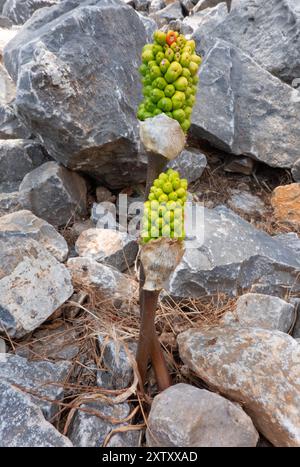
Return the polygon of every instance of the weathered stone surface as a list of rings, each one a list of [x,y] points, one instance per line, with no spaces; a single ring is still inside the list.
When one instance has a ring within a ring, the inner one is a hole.
[[[202,37],[209,34],[219,23],[221,23],[228,14],[227,5],[223,2],[217,5],[217,6],[203,10],[198,12],[196,9],[198,4],[194,7],[194,14],[190,15],[183,19],[182,25],[181,29],[184,34],[194,34],[193,38],[197,41],[198,47],[201,42]]]
[[[137,348],[137,344],[132,341],[123,343],[118,340],[114,340],[108,337],[100,335],[98,338],[102,359],[103,370],[98,371],[97,376],[97,382],[98,386],[110,389],[122,389],[128,387],[133,381],[133,374],[132,363],[130,359],[131,356],[134,361]]]
[[[138,247],[136,240],[125,232],[121,232],[109,229],[96,228],[85,231],[81,234],[76,242],[75,246],[77,254],[80,256],[93,259],[99,262],[102,262],[123,271],[125,270],[133,264],[137,255]]]
[[[38,216],[47,221],[51,224],[57,226],[65,225],[73,218],[75,214],[84,215],[86,212],[86,203],[87,189],[85,181],[82,177],[58,164],[51,161],[42,165],[25,176],[19,188],[20,194],[20,202],[24,209],[28,209]]]
[[[148,428],[146,434],[148,446],[153,447],[256,447],[259,436],[251,420],[239,405],[233,403],[217,394],[185,384],[175,384],[154,398],[148,421]]]
[[[200,178],[205,169],[207,165],[207,160],[205,155],[198,150],[191,148],[187,150],[183,150],[181,154],[175,159],[169,163],[167,167],[179,171],[181,177],[187,179],[189,183],[193,182]]]
[[[0,354],[2,353],[6,353],[6,344],[4,340],[5,339],[0,338]]]
[[[191,11],[192,11],[194,7],[194,2],[193,4],[192,0],[180,0],[180,1],[184,15],[189,15]]]
[[[300,227],[300,183],[293,183],[293,184],[282,186],[278,186],[273,192],[271,200],[271,203],[274,210],[274,214],[277,220],[293,224],[296,226]]]
[[[110,202],[105,202],[98,203],[93,203],[91,213],[91,219],[93,226],[97,224],[97,228],[109,229],[116,230],[118,229],[118,224],[116,218],[116,209],[115,205]]]
[[[63,325],[55,329],[40,329],[34,332],[33,337],[30,343],[21,343],[16,349],[16,354],[29,359],[48,360],[52,360],[56,362],[60,360],[72,360],[79,352],[78,336],[75,329],[71,326]],[[66,314],[67,320],[69,317],[68,312]]]
[[[13,27],[14,23],[8,18],[2,15],[0,15],[0,28],[9,29]],[[0,10],[1,12],[1,8],[0,6]]]
[[[159,115],[148,119],[143,122],[140,122],[140,137],[143,144],[148,151],[161,155],[170,160],[175,159],[183,150],[185,143],[185,136],[178,122],[164,114]]]
[[[149,6],[149,14],[157,12],[162,9],[165,8],[166,4],[164,0],[152,0]]]
[[[111,202],[113,203],[116,199],[117,198],[113,195],[112,194],[110,190],[103,186],[98,186],[96,189],[96,195],[97,203],[107,202]]]
[[[40,145],[32,140],[23,140],[16,139],[12,140],[0,140],[0,191],[4,192],[17,191],[21,182],[26,174],[42,164],[48,159]]]
[[[19,201],[19,192],[13,192],[9,193],[0,193],[0,216],[1,216],[20,210],[21,208]]]
[[[60,0],[6,0],[6,1],[3,7],[3,15],[9,18],[15,24],[21,25],[25,23],[33,14],[37,10],[44,7],[48,7],[59,4]]]
[[[294,321],[295,315],[295,309],[293,305],[277,297],[266,295],[249,293],[242,296],[237,300],[235,312],[227,312],[222,319],[223,324],[237,325],[243,327],[253,327],[265,329],[281,331],[287,333],[290,331]]]
[[[296,232],[289,232],[288,233],[280,234],[276,235],[276,239],[280,241],[284,245],[292,249],[296,255],[296,256],[300,258],[300,239]]]
[[[292,332],[292,336],[296,339],[299,339],[300,337],[300,298],[293,298],[292,297],[291,302],[294,306],[297,314],[295,324]]]
[[[15,103],[18,113],[35,135],[39,135],[51,156],[71,169],[82,171],[114,188],[127,187],[130,183],[145,181],[146,167],[145,156],[139,152],[139,143],[136,110],[141,99],[141,86],[138,67],[142,45],[150,39],[149,28],[149,20],[142,20],[136,11],[119,0],[66,0],[51,8],[40,10],[25,24],[21,31],[5,49],[5,65],[15,82],[18,78],[17,95]],[[126,41],[119,38],[126,37]]]
[[[227,6],[228,6],[228,10],[230,9],[231,3],[232,0],[199,0],[196,4],[193,11],[196,12],[204,10],[218,6],[218,5],[226,2]]]
[[[113,424],[102,418],[83,411],[78,410],[74,416],[72,424],[68,433],[68,436],[76,447],[101,447],[103,444],[107,435],[114,429],[119,427],[128,425],[128,423],[122,423],[122,419],[125,419],[130,414],[130,408],[129,404],[125,403],[117,405],[109,405],[97,400],[81,406],[83,408],[93,410],[105,416],[121,420],[120,423]],[[108,446],[115,447],[132,447],[137,446],[138,438],[138,432],[132,432],[128,431],[123,433],[116,433],[111,439]]]
[[[68,260],[67,266],[72,276],[73,280],[77,283],[81,283],[86,286],[90,287],[94,287],[103,295],[104,299],[113,299],[115,304],[126,302],[130,302],[134,297],[137,290],[137,284],[134,280],[123,274],[115,268],[102,264],[91,258],[81,257],[75,257]]]
[[[21,210],[16,212],[0,217],[0,238],[13,238],[17,237],[26,238],[31,238],[37,241],[53,255],[58,261],[63,262],[65,261],[68,255],[68,246],[64,238],[56,231],[54,227],[45,221],[35,216],[31,211]]]
[[[244,0],[236,2],[230,14],[225,18],[223,22],[216,27],[212,33],[212,37],[223,39],[239,47],[254,58],[257,62],[270,72],[286,82],[291,83],[294,78],[299,78],[300,74],[300,58],[298,53],[300,46],[300,10],[298,0],[248,0]]]
[[[185,364],[210,386],[230,399],[241,403],[257,428],[274,446],[300,446],[300,347],[293,338],[279,331],[250,328],[238,328],[225,326],[202,330],[189,330],[179,335],[178,339],[180,355]]]
[[[72,447],[72,443],[67,438],[62,435],[48,422],[44,418],[40,408],[33,403],[29,396],[7,382],[1,381],[0,384],[0,447]]]
[[[164,8],[150,15],[155,20],[157,24],[160,28],[165,25],[167,25],[173,20],[179,19],[183,19],[183,14],[182,7],[180,1],[176,0],[175,1],[168,5]]]
[[[11,41],[20,30],[20,26],[15,26],[11,28],[1,27],[0,28],[0,54],[1,58],[3,57],[4,49],[8,42],[9,43]]]
[[[292,168],[300,155],[300,133],[299,120],[300,110],[299,103],[295,103],[292,98],[292,94],[295,90],[266,71],[241,50],[222,40],[210,41],[211,46],[200,69],[201,90],[198,94],[192,117],[192,132],[198,137],[204,138],[221,149],[236,155],[246,155],[274,167],[281,167]]]
[[[73,294],[70,275],[65,266],[61,264],[46,250],[33,239],[16,237],[12,238],[0,238],[0,329],[4,328],[10,336],[18,338],[32,331],[42,323],[61,305]]]
[[[300,289],[299,279],[300,261],[292,250],[284,245],[280,241],[257,229],[227,208],[222,206],[214,209],[204,208],[203,225],[200,217],[197,232],[204,235],[203,243],[196,240],[187,242],[185,254],[181,262],[170,279],[169,293],[178,297],[193,297],[220,292],[235,295],[248,291],[284,297],[289,291],[299,293]]]
[[[12,80],[5,69],[1,63],[0,66],[0,103],[2,104],[6,104],[11,102],[15,98],[16,90],[14,82]]]
[[[71,368],[71,364],[68,362],[52,363],[47,361],[31,362],[20,356],[11,354],[0,354],[0,380],[16,385],[20,389],[25,392],[27,391],[32,401],[40,407],[46,419],[50,419],[59,411],[59,406],[51,401],[62,400],[64,396],[64,390],[63,386],[66,379]],[[42,396],[51,400],[41,400]]]
[[[231,195],[228,201],[229,207],[234,210],[240,212],[250,215],[262,215],[265,213],[266,207],[263,201],[256,195],[254,195],[249,192],[245,191],[241,191],[238,189],[231,189]]]
[[[0,104],[0,139],[29,139],[31,136],[31,131],[27,129],[17,116],[12,106],[7,104]]]
[[[224,169],[226,172],[233,173],[240,173],[246,175],[252,175],[255,164],[254,160],[250,158],[245,156],[243,157],[239,157],[231,156],[227,162],[227,159],[225,165]]]

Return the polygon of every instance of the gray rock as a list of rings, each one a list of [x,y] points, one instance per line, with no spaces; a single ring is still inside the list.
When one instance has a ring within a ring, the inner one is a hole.
[[[233,403],[217,394],[185,384],[176,384],[155,397],[151,407],[146,435],[147,439],[147,445],[151,447],[255,447],[258,441],[259,436],[251,420],[238,404]]]
[[[10,103],[15,98],[16,92],[16,88],[14,83],[3,66],[4,65],[0,64],[0,103],[5,105],[6,104]]]
[[[300,74],[300,58],[298,53],[300,46],[300,12],[298,0],[270,0],[266,2],[265,0],[243,0],[236,3],[230,14],[211,33],[212,37],[223,39],[238,47],[251,56],[262,66],[270,72],[284,81],[291,83],[295,78],[299,78]],[[207,38],[208,43],[212,38]]]
[[[63,399],[64,395],[64,384],[72,365],[68,362],[52,363],[48,361],[43,361],[31,362],[21,356],[9,354],[0,354],[0,380],[17,386],[21,390],[28,393],[33,402],[40,407],[46,419],[50,420],[59,410],[59,405],[51,402],[56,400],[59,401]],[[48,400],[43,400],[42,397],[50,399]]]
[[[295,163],[292,169],[292,174],[294,181],[299,182],[300,182],[300,157]]]
[[[0,139],[28,139],[32,136],[31,133],[19,119],[14,111],[12,106],[7,104],[0,104]]]
[[[6,382],[0,381],[0,447],[72,447],[72,443],[67,438],[62,435],[48,422],[44,418],[40,408],[33,403],[28,395]]]
[[[97,203],[107,202],[111,202],[113,203],[116,199],[117,198],[113,195],[112,194],[110,190],[103,186],[98,186],[96,189],[96,195]]]
[[[295,314],[295,309],[293,305],[277,297],[266,295],[249,293],[242,296],[237,300],[235,312],[227,312],[222,319],[222,324],[237,325],[243,327],[254,327],[266,329],[282,331],[282,332],[289,333],[294,322]]]
[[[136,110],[142,98],[140,78],[138,70],[142,45],[150,38],[149,19],[142,20],[133,8],[118,0],[66,0],[54,7],[37,11],[5,49],[5,65],[15,82],[18,81],[15,105],[18,113],[31,131],[40,137],[51,156],[69,168],[85,172],[109,186],[116,189],[145,180],[146,170],[146,158],[139,150],[139,145]],[[120,40],[120,36],[126,37],[126,41]]]
[[[94,287],[102,294],[104,299],[113,299],[115,306],[132,301],[136,293],[137,288],[137,284],[134,280],[112,267],[99,263],[92,258],[76,257],[68,259],[67,266],[72,276],[74,282],[89,287]]]
[[[200,178],[205,169],[207,165],[207,160],[205,155],[198,150],[190,148],[188,150],[184,150],[178,157],[169,163],[167,167],[179,171],[181,177],[187,179],[189,183],[193,182]]]
[[[94,227],[94,224],[91,219],[88,219],[88,220],[76,222],[72,225],[71,230],[72,237],[76,240],[82,232],[89,229]]]
[[[4,12],[3,11],[3,7],[6,1],[7,0],[0,0],[0,13]]]
[[[102,359],[102,363],[105,369],[97,372],[97,385],[101,387],[105,387],[108,389],[123,389],[129,386],[133,381],[133,374],[132,363],[129,356],[130,355],[134,361],[137,348],[137,344],[134,342],[126,342],[126,346],[118,340],[114,340],[108,337],[100,335],[98,338]]]
[[[13,27],[13,22],[8,18],[4,16],[0,15],[0,28],[5,28],[9,29]],[[1,6],[0,8],[1,11]],[[1,1],[0,4],[1,5]]]
[[[149,6],[149,13],[151,14],[163,9],[164,7],[165,9],[166,4],[164,0],[152,0]]]
[[[78,255],[87,258],[93,259],[114,267],[121,271],[128,269],[135,261],[138,250],[136,239],[125,232],[116,231],[111,229],[94,228],[83,232],[76,241],[75,248]]]
[[[107,417],[111,417],[120,420],[120,423],[112,423],[102,418],[83,411],[79,408],[74,417],[69,431],[68,436],[76,447],[101,447],[110,431],[123,426],[128,426],[128,423],[122,423],[122,419],[125,419],[130,414],[130,406],[126,403],[115,405],[109,405],[100,401],[96,401],[80,406],[82,408],[95,411]],[[116,433],[111,439],[108,446],[115,447],[133,447],[138,445],[138,432],[135,431],[121,433]]]
[[[30,19],[34,12],[39,9],[44,7],[48,7],[59,4],[60,0],[6,0],[6,1],[3,7],[3,15],[9,18],[15,24],[21,25],[25,23],[29,19]]]
[[[34,330],[65,302],[73,293],[70,275],[65,266],[61,264],[46,250],[34,240],[27,238],[16,237],[12,238],[0,238],[0,328],[5,328],[6,333],[15,338],[21,337]]]
[[[200,0],[195,2],[194,12],[199,12],[203,10],[205,10],[219,6],[218,5],[226,2],[229,11],[230,9],[230,8],[232,0]]]
[[[63,262],[65,261],[68,255],[68,245],[64,238],[56,231],[54,227],[47,222],[35,216],[31,211],[21,210],[16,212],[0,217],[0,238],[13,238],[17,237],[24,238],[31,238],[37,241],[53,255],[58,261]]]
[[[263,69],[253,60],[239,49],[224,41],[217,40],[210,49],[200,69],[200,78],[201,88],[194,109],[192,120],[192,132],[196,136],[206,139],[214,145],[227,152],[237,155],[245,155],[274,167],[291,168],[299,158],[300,152],[300,133],[299,120],[300,110],[299,103],[295,103],[292,98],[293,89]]]
[[[266,207],[263,201],[256,195],[254,195],[249,192],[245,191],[241,191],[237,189],[231,189],[231,195],[228,201],[228,204],[231,209],[250,215],[262,215],[266,212]]]
[[[0,216],[1,216],[20,210],[21,208],[19,201],[19,192],[13,192],[9,193],[0,193]]]
[[[202,37],[207,35],[216,28],[217,25],[223,21],[228,14],[227,5],[223,2],[214,7],[206,9],[198,12],[196,9],[198,4],[194,7],[193,14],[183,19],[182,26],[182,32],[185,34],[194,34],[193,37],[196,40],[198,48],[201,45]]]
[[[296,232],[289,232],[288,233],[280,234],[276,235],[275,238],[280,241],[284,245],[289,248],[293,250],[296,255],[296,256],[300,258],[300,239]]]
[[[169,293],[178,297],[196,297],[205,294],[226,293],[232,296],[248,291],[284,297],[290,292],[299,293],[300,287],[298,278],[300,267],[300,260],[291,249],[283,245],[280,241],[257,229],[227,208],[221,206],[211,210],[204,207],[202,224],[200,215],[197,231],[204,237],[186,242],[186,252],[181,262],[170,279]]]
[[[6,344],[4,340],[0,338],[0,354],[2,353],[6,353]]]
[[[110,202],[103,202],[99,203],[93,203],[91,213],[91,220],[93,224],[97,224],[97,228],[100,228],[116,230],[118,225],[116,218],[116,209],[115,205]]]
[[[20,202],[24,209],[28,209],[38,216],[55,226],[61,226],[66,224],[77,214],[82,215],[86,214],[86,205],[87,189],[85,181],[82,177],[58,164],[52,161],[44,164],[26,175],[23,180],[19,188],[20,196]]]
[[[210,387],[232,400],[242,404],[258,430],[275,446],[285,447],[300,446],[300,386],[299,375],[300,347],[294,339],[286,334],[278,331],[254,328],[245,328],[225,326],[217,326],[212,328],[200,330],[191,329],[178,336],[179,351],[183,362],[199,376]]]
[[[194,7],[194,2],[193,4],[192,0],[181,0],[180,2],[182,6],[183,12],[188,15],[193,9]]]
[[[149,3],[150,5],[150,0],[134,0],[134,8],[138,11],[146,12],[148,11]]]
[[[252,175],[255,164],[254,160],[246,156],[242,157],[229,156],[229,160],[227,161],[226,159],[226,163],[224,169],[226,172],[233,173],[240,173],[246,175]]]
[[[170,160],[175,159],[182,151],[185,145],[186,140],[185,135],[177,121],[167,116],[164,113],[148,119],[143,122],[140,122],[140,138],[147,151],[159,154]]]
[[[157,25],[155,21],[146,15],[146,13],[141,13],[137,11],[137,14],[144,26],[147,39],[148,43],[150,41],[152,41],[153,34],[156,29],[157,29]]]
[[[297,314],[294,327],[292,333],[292,335],[295,339],[300,338],[300,299],[298,298],[292,298],[291,301],[295,308],[295,310]]]
[[[181,4],[179,0],[175,0],[174,2],[168,5],[164,8],[150,15],[156,22],[159,28],[160,28],[165,25],[168,25],[171,21],[179,19],[183,19],[183,13]]]
[[[0,140],[0,191],[5,192],[17,191],[21,182],[26,174],[42,164],[48,159],[40,145],[32,140]]]

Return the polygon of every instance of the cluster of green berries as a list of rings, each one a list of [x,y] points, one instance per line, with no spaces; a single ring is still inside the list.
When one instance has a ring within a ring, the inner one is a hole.
[[[142,78],[144,101],[139,105],[137,116],[139,120],[144,120],[163,113],[178,121],[184,132],[187,132],[190,126],[191,116],[197,90],[198,76],[198,70],[201,63],[201,57],[195,53],[195,42],[192,40],[187,40],[183,35],[173,31],[164,32],[157,29],[154,34],[154,43],[145,45],[142,51],[142,64],[139,69]]]
[[[161,173],[154,182],[149,195],[148,199],[144,204],[144,210],[141,228],[141,234],[142,242],[146,243],[153,239],[164,237],[173,238],[181,240],[185,239],[184,224],[184,209],[187,198],[187,186],[188,184],[186,179],[180,179],[179,173],[171,168],[165,173]]]

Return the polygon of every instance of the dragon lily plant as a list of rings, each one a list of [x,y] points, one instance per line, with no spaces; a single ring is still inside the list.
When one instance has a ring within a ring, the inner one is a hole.
[[[171,380],[155,328],[155,315],[159,294],[166,284],[170,276],[182,258],[184,251],[184,211],[187,198],[187,180],[181,178],[179,173],[173,169],[163,170],[168,162],[167,158],[151,149],[148,153],[148,169],[143,218],[141,223],[140,278],[140,297],[141,319],[139,342],[137,352],[137,362],[143,390],[146,379],[148,363],[150,359],[155,372],[159,390],[163,390],[170,386]],[[190,127],[190,120],[197,90],[198,77],[197,73],[202,60],[195,52],[195,42],[174,31],[155,31],[154,36],[154,43],[143,46],[140,70],[142,77],[144,99],[138,108],[137,117],[142,121],[164,114],[178,122],[178,130],[182,133],[183,147],[185,139],[183,135]],[[173,144],[171,137],[169,144]]]

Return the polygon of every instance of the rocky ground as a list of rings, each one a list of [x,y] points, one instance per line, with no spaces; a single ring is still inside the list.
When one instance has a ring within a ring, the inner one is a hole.
[[[300,91],[300,9],[297,0],[198,0],[8,0],[0,2],[0,251],[0,446],[300,446]],[[127,195],[130,221],[134,214],[134,203],[143,201],[147,160],[140,143],[136,110],[142,96],[138,70],[141,49],[157,27],[175,29],[194,38],[203,60],[197,101],[185,150],[172,164],[189,182],[190,199],[203,208],[203,220],[198,233],[204,239],[187,250],[160,299],[156,324],[174,384],[158,396],[154,377],[150,369],[145,397],[138,393],[135,354],[139,329],[139,312],[136,261],[138,250],[137,235],[127,232],[121,195]],[[108,204],[104,219],[103,202]]]

